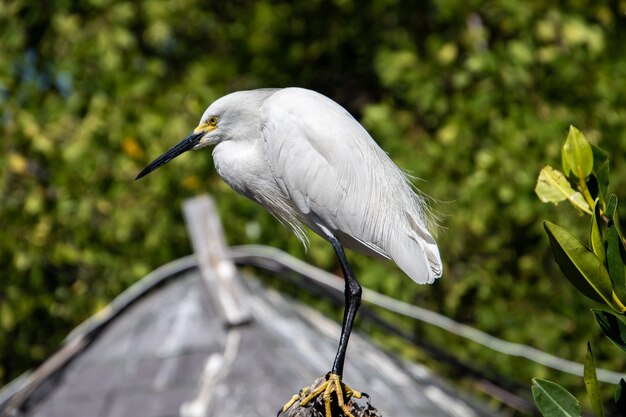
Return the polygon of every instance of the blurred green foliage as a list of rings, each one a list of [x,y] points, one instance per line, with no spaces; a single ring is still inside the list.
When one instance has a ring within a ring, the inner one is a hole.
[[[555,213],[534,198],[535,177],[544,162],[558,158],[562,137],[572,122],[584,131],[589,139],[618,156],[626,150],[626,69],[624,13],[626,1],[573,0],[562,2],[495,0],[491,1],[313,0],[303,2],[238,0],[225,2],[131,0],[127,1],[98,0],[39,2],[16,0],[0,3],[0,222],[0,381],[4,383],[48,356],[72,327],[102,307],[119,292],[157,266],[190,252],[180,210],[182,199],[208,191],[217,198],[230,244],[261,243],[280,247],[328,270],[339,270],[330,246],[315,237],[308,252],[261,208],[235,194],[216,176],[208,153],[187,154],[139,183],[132,182],[137,170],[192,130],[207,104],[227,92],[250,88],[298,85],[320,91],[350,109],[398,164],[425,181],[416,182],[422,190],[442,201],[438,209],[447,215],[438,240],[445,264],[445,277],[432,287],[416,286],[392,265],[349,253],[364,286],[428,307],[510,341],[530,344],[569,359],[583,361],[586,341],[601,337],[584,300],[560,277],[541,227],[541,219],[554,219]],[[532,376],[547,376],[565,385],[580,383],[518,359],[501,358],[425,325],[414,325],[414,331],[474,364],[507,374],[516,369],[515,377],[524,383]],[[624,359],[615,348],[599,346],[595,354],[597,366],[623,370]],[[626,185],[626,166],[619,156],[611,167],[616,191]],[[559,224],[581,231],[576,214],[559,214]]]

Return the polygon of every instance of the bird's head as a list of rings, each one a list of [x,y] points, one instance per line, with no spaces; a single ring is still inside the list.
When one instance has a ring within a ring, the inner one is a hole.
[[[213,102],[206,110],[202,116],[198,125],[191,134],[146,166],[134,179],[138,179],[155,170],[186,151],[198,149],[230,140],[248,140],[260,134],[260,115],[259,110],[264,100],[278,89],[258,89],[260,90],[242,91],[229,94]]]
[[[214,102],[204,113],[197,127],[185,138],[177,144],[151,162],[142,170],[138,174],[135,178],[135,180],[139,179],[167,163],[179,155],[189,150],[194,150],[217,144],[223,140],[225,131],[224,127],[227,123],[223,121],[225,113],[219,102]]]

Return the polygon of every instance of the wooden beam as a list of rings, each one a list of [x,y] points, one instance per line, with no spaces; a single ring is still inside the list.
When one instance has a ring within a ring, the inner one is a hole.
[[[250,320],[250,312],[247,302],[247,294],[244,289],[234,263],[230,257],[218,214],[212,199],[205,195],[187,200],[183,203],[183,211],[190,238],[206,288],[223,321],[230,326],[240,325]]]

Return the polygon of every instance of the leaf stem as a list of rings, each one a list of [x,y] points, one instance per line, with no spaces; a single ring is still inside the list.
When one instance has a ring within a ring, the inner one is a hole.
[[[577,166],[578,174],[578,186],[579,190],[585,199],[591,210],[593,210],[595,203],[592,197],[586,184],[585,178],[582,171],[582,167],[579,165]]]
[[[614,304],[615,302],[614,310],[616,306],[618,308],[616,309],[620,314],[624,315],[626,311],[626,306],[624,306],[620,299],[617,296],[615,292],[613,292],[612,297]]]

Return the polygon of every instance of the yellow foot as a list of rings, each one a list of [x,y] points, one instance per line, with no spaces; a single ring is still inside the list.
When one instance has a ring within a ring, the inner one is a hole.
[[[326,375],[326,380],[319,385],[313,388],[307,387],[301,390],[299,394],[294,395],[282,408],[277,415],[285,412],[297,402],[299,401],[299,406],[304,407],[321,395],[324,404],[325,412],[325,417],[332,417],[331,406],[331,396],[334,391],[336,397],[337,405],[343,412],[346,417],[354,417],[348,408],[347,404],[351,398],[359,399],[367,395],[351,388],[343,383],[340,376],[335,374],[330,373]]]

